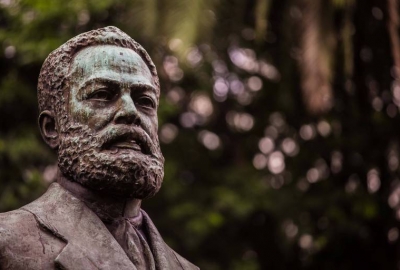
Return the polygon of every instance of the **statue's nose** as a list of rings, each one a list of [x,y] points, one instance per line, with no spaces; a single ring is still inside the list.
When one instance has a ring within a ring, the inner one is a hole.
[[[117,124],[134,124],[139,125],[140,121],[139,114],[133,100],[131,96],[127,94],[123,94],[120,99],[120,102],[118,102],[118,106],[119,106],[117,113],[115,114],[114,121]]]

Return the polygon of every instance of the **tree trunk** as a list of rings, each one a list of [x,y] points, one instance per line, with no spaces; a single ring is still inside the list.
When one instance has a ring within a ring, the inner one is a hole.
[[[399,28],[400,24],[399,15],[399,0],[388,0],[388,13],[389,17],[388,24],[388,28],[391,42],[392,52],[394,63],[394,71],[393,73],[397,81],[400,80],[400,47]]]
[[[322,36],[321,31],[322,18],[321,14],[322,4],[321,0],[302,0],[300,8],[302,15],[300,22],[300,42],[301,56],[299,60],[301,76],[301,86],[303,94],[303,99],[306,107],[309,113],[316,115],[327,112],[332,107],[333,97],[331,82],[330,51],[327,45],[327,35]]]

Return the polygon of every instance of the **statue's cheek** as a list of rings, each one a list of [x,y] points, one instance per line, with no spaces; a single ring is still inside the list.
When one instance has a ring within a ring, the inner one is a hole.
[[[95,130],[99,130],[112,121],[113,116],[115,112],[110,108],[97,104],[94,107],[93,104],[88,104],[91,102],[76,102],[71,102],[70,114],[71,114],[73,121],[86,125],[91,128]]]

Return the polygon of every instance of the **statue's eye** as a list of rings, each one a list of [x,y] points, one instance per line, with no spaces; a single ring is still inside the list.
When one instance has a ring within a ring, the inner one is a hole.
[[[145,96],[141,96],[143,97],[138,98],[136,102],[136,105],[146,108],[150,109],[154,109],[155,107],[155,103],[152,98]]]
[[[103,101],[108,101],[112,100],[114,96],[114,92],[111,91],[107,89],[101,89],[97,90],[88,96],[88,99],[92,100]]]

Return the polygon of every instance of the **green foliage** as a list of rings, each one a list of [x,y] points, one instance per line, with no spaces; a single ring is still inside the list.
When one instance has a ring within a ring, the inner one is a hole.
[[[42,142],[36,125],[37,117],[36,83],[42,62],[52,50],[79,33],[107,25],[115,25],[130,35],[147,49],[158,68],[162,91],[159,112],[160,139],[166,160],[164,183],[159,195],[143,203],[168,243],[182,255],[205,269],[396,269],[398,255],[400,183],[399,178],[399,92],[393,78],[393,59],[387,27],[387,1],[370,0],[295,1],[291,0],[260,1],[162,0],[82,0],[59,1],[33,0],[4,0],[0,4],[0,211],[12,210],[38,197],[54,178],[55,155]],[[311,113],[312,99],[324,91],[323,86],[311,95],[305,91],[303,81],[308,75],[306,67],[329,68],[326,72],[310,76],[312,81],[326,75],[332,91],[333,106],[317,113]],[[313,52],[318,52],[318,61],[310,61],[304,51],[305,32],[318,35]],[[320,14],[319,20],[304,20],[307,13]]]

